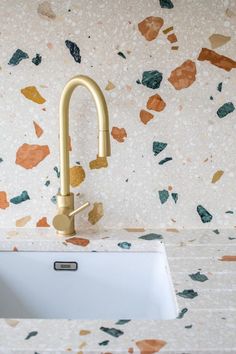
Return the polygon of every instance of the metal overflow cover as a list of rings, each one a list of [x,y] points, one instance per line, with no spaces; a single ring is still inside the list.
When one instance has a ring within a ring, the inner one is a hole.
[[[72,262],[56,261],[54,263],[54,270],[59,271],[65,270],[68,271],[76,271],[78,268],[78,263],[73,261]]]

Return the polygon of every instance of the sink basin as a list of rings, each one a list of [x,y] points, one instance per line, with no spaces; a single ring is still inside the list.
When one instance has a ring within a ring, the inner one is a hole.
[[[169,319],[176,318],[178,312],[177,305],[166,256],[163,244],[157,252],[57,252],[0,252],[0,317],[5,318],[84,319]]]

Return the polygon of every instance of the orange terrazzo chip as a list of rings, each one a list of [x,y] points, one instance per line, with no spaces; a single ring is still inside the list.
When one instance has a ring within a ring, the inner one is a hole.
[[[82,166],[74,166],[70,168],[70,185],[73,187],[77,187],[84,181],[85,177],[85,172]]]
[[[7,209],[5,208],[9,207],[9,202],[7,200],[7,195],[5,191],[0,191],[0,208],[3,209]]]
[[[193,83],[196,79],[196,66],[194,62],[190,60],[186,60],[184,63],[172,71],[170,76],[167,80],[173,85],[176,90],[180,90],[184,88],[186,88],[193,84]]]
[[[140,112],[140,119],[142,122],[142,123],[146,125],[148,122],[154,118],[154,115],[147,111],[142,109]]]
[[[35,133],[38,138],[41,137],[44,131],[43,130],[39,125],[39,124],[34,121],[33,121],[35,132]]]
[[[111,133],[112,137],[119,142],[124,142],[126,137],[127,137],[127,134],[125,129],[123,128],[113,127]]]
[[[177,42],[177,38],[175,34],[173,32],[171,35],[170,33],[167,37],[167,38],[170,43],[174,43]]]
[[[37,221],[36,226],[39,227],[50,227],[50,226],[47,221],[47,217],[43,217]]]
[[[236,254],[235,256],[233,255],[225,255],[221,257],[220,261],[236,261]]]
[[[236,68],[236,61],[233,60],[228,57],[221,55],[212,50],[206,48],[202,48],[202,49],[198,57],[198,60],[201,61],[209,61],[211,64],[223,69],[227,71],[229,71],[234,68]]]
[[[146,40],[151,41],[155,39],[158,35],[160,30],[164,23],[163,18],[151,16],[146,18],[138,24],[138,28],[141,33],[146,39]]]
[[[166,104],[163,99],[162,99],[160,95],[156,94],[155,94],[148,99],[147,106],[148,109],[153,110],[159,112],[163,111],[166,105]]]
[[[90,241],[87,239],[76,237],[71,237],[71,238],[64,240],[68,243],[70,243],[74,245],[85,247],[89,244]]]
[[[31,169],[39,164],[46,156],[50,154],[50,151],[48,145],[34,145],[26,144],[26,143],[19,147],[16,154],[16,159],[15,163],[21,166],[26,169]]]
[[[108,162],[106,157],[101,157],[97,156],[96,160],[94,160],[90,161],[89,165],[90,169],[97,169],[104,168],[108,167]]]
[[[88,217],[88,221],[93,225],[95,224],[103,217],[104,213],[103,208],[103,204],[101,203],[95,202],[93,206],[93,209],[89,212]]]
[[[21,88],[21,93],[28,99],[38,104],[42,104],[46,102],[46,101],[41,95],[35,86],[29,86],[22,89]]]
[[[136,341],[136,345],[137,345],[139,349],[141,354],[153,354],[160,351],[161,348],[166,345],[166,342],[164,340],[154,339],[148,339],[144,340]]]

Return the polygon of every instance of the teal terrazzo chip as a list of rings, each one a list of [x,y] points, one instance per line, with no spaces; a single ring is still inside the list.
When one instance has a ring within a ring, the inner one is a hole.
[[[51,197],[51,201],[53,204],[57,204],[57,199],[56,195],[55,195]]]
[[[156,89],[159,88],[163,77],[162,73],[156,70],[152,70],[150,71],[144,71],[142,77],[142,84],[147,87],[152,89]]]
[[[36,336],[38,333],[37,331],[32,331],[30,332],[29,332],[25,339],[26,340],[28,340],[32,337]]]
[[[195,281],[204,282],[208,280],[208,277],[206,275],[199,273],[201,272],[196,272],[198,273],[189,274],[189,276],[191,279]]]
[[[66,40],[65,43],[70,52],[70,53],[74,59],[76,63],[81,63],[81,59],[80,50],[76,43],[73,42],[69,40]]]
[[[159,197],[161,204],[163,204],[167,201],[169,197],[169,193],[168,191],[164,189],[165,190],[162,190],[158,191]]]
[[[101,327],[100,326],[100,330],[101,330],[106,333],[107,333],[112,336],[117,338],[118,337],[124,334],[124,332],[118,329],[113,328]]]
[[[235,110],[235,106],[234,105],[232,102],[229,102],[224,104],[217,110],[217,114],[219,118],[223,118],[228,115],[228,114],[233,112]]]
[[[196,297],[197,295],[198,297],[198,293],[196,292],[192,289],[186,289],[181,292],[178,292],[177,295],[184,298],[192,299]]]
[[[212,216],[202,205],[198,205],[197,207],[197,211],[200,217],[202,222],[205,223],[207,223],[211,221],[213,217]]]
[[[231,210],[229,210],[224,213],[228,214],[233,214],[235,213]]]
[[[184,316],[186,312],[187,314],[188,309],[187,308],[183,308],[180,312],[178,316],[177,315],[177,319],[182,319]]]
[[[105,346],[109,344],[109,340],[105,340],[99,343],[100,346]]]
[[[28,54],[20,49],[17,49],[12,56],[8,63],[8,65],[16,66],[17,65],[24,59],[25,59],[29,58]]]
[[[217,229],[213,230],[214,233],[218,235],[219,234],[220,234],[219,230]]]
[[[167,143],[165,143],[157,141],[153,141],[153,145],[152,149],[153,149],[154,156],[156,156],[167,147]]]
[[[173,160],[172,157],[167,157],[163,159],[159,162],[159,165],[162,165],[169,161]]]
[[[4,161],[2,160],[4,159],[0,158],[0,163]]]
[[[50,184],[50,180],[48,180],[45,182],[45,186],[47,186],[47,188]]]
[[[192,325],[186,325],[185,328],[187,329],[191,329],[192,327]]]
[[[22,191],[22,193],[18,196],[14,197],[10,199],[10,202],[14,204],[19,204],[25,201],[30,199],[30,198],[27,191]]]
[[[210,96],[210,100],[213,100],[213,96]]]
[[[119,325],[123,325],[131,321],[130,319],[121,319],[119,320],[114,324]]]
[[[127,242],[122,242],[118,243],[118,246],[123,249],[130,249],[131,247],[131,243]]]
[[[148,233],[150,234],[143,235],[139,237],[140,239],[147,240],[159,240],[163,239],[163,236],[159,234],[153,233]]]
[[[178,193],[171,193],[171,196],[175,203],[176,204],[178,200]]]
[[[161,8],[172,9],[174,6],[171,0],[159,0]]]
[[[41,63],[42,59],[42,56],[41,55],[37,53],[35,57],[33,58],[32,59],[32,63],[36,65],[37,66]]]
[[[124,59],[126,59],[126,57],[123,52],[119,51],[120,52],[116,53]]]
[[[52,169],[56,172],[57,178],[60,178],[60,172],[57,166],[56,166]]]
[[[220,82],[217,86],[217,89],[220,93],[222,90],[222,84],[224,83]]]

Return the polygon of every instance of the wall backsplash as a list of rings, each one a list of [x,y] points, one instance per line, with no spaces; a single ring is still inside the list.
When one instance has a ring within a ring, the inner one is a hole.
[[[55,199],[59,186],[59,170],[58,111],[60,95],[65,83],[72,77],[79,74],[89,75],[99,84],[106,96],[110,115],[112,154],[108,159],[96,159],[97,149],[97,121],[95,105],[86,89],[78,88],[72,98],[70,110],[71,162],[71,179],[73,192],[80,195],[76,200],[78,205],[88,199],[93,206],[78,217],[76,223],[84,227],[99,227],[118,228],[122,227],[177,228],[215,228],[236,226],[236,191],[235,187],[236,167],[236,98],[236,1],[154,0],[87,1],[66,0],[56,1],[2,0],[0,6],[1,25],[0,42],[0,112],[1,116],[0,183],[0,227],[24,226],[29,227],[51,225],[52,218],[56,211]]]

